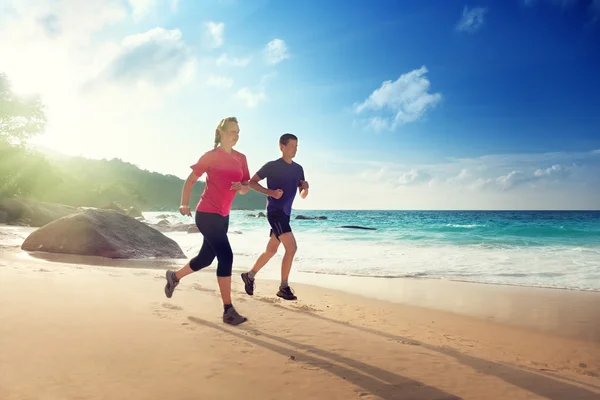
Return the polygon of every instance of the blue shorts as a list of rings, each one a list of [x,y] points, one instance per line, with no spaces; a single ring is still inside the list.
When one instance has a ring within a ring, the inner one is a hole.
[[[275,238],[279,239],[279,236],[283,234],[288,232],[292,232],[290,224],[290,216],[286,214],[282,211],[278,210],[276,211],[271,211],[267,212],[267,218],[271,228],[269,235],[275,234]]]

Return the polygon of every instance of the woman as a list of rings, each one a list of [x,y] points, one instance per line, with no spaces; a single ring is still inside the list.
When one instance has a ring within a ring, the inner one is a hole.
[[[175,288],[183,277],[211,265],[216,256],[218,261],[217,278],[224,306],[223,322],[233,325],[238,325],[248,320],[239,314],[232,305],[231,294],[231,279],[233,259],[233,253],[227,236],[229,221],[229,216],[231,205],[236,193],[244,194],[248,192],[249,171],[245,155],[233,149],[239,138],[239,128],[237,119],[233,116],[222,120],[217,127],[215,134],[214,149],[209,151],[202,155],[197,163],[191,166],[192,171],[184,183],[179,211],[183,215],[191,216],[189,201],[193,185],[203,174],[207,174],[205,189],[196,208],[195,222],[204,239],[203,244],[198,255],[193,258],[182,268],[175,272],[170,270],[166,271],[166,280],[165,293],[167,297],[171,297]]]

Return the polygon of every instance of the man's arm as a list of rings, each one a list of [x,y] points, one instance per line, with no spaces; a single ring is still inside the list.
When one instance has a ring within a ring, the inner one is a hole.
[[[302,199],[305,199],[308,195],[309,192],[308,187],[308,182],[304,181],[301,181],[301,185],[298,188],[299,194]]]
[[[264,187],[259,183],[263,178],[262,178],[257,174],[255,174],[250,180],[247,185],[252,189],[256,191],[264,194],[268,196],[271,196],[273,191],[269,189]]]
[[[273,164],[270,162],[268,162],[262,166],[248,182],[248,186],[252,189],[256,191],[264,194],[270,196],[273,194],[271,190],[262,186],[259,182],[270,175],[271,165]]]
[[[305,181],[305,177],[303,169],[300,167],[301,168],[300,179],[298,187],[299,194],[302,199],[305,199],[308,195],[308,191],[309,187],[308,182]]]

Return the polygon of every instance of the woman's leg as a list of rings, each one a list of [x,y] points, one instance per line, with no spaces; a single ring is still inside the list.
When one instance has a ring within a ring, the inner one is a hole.
[[[205,235],[203,244],[197,256],[193,258],[183,267],[176,271],[167,270],[166,277],[167,282],[165,286],[165,293],[168,298],[171,298],[174,290],[182,278],[192,273],[211,265],[216,256],[215,253],[207,240]],[[202,230],[209,233],[215,231],[214,222],[211,214],[196,212],[195,221],[197,226],[202,233]],[[219,224],[217,224],[217,230]]]
[[[224,306],[232,305],[231,296],[231,279],[233,259],[233,253],[225,229],[206,238],[216,255],[218,262],[216,273],[219,286]]]
[[[233,260],[233,252],[227,235],[229,222],[229,216],[221,218],[221,224],[218,230],[213,231],[212,235],[206,237],[216,255],[218,262],[216,274],[219,287],[224,307],[223,322],[233,325],[238,325],[248,320],[239,314],[232,305],[231,294],[231,280]]]

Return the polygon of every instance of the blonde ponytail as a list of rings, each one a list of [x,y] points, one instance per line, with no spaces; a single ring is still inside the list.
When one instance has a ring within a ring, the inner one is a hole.
[[[218,125],[215,131],[214,144],[214,148],[217,148],[218,146],[221,142],[221,132],[226,128],[226,124],[229,122],[239,123],[238,122],[236,117],[229,117],[222,119]]]
[[[215,132],[214,144],[214,148],[217,148],[221,141],[221,136],[219,128],[217,128]]]

